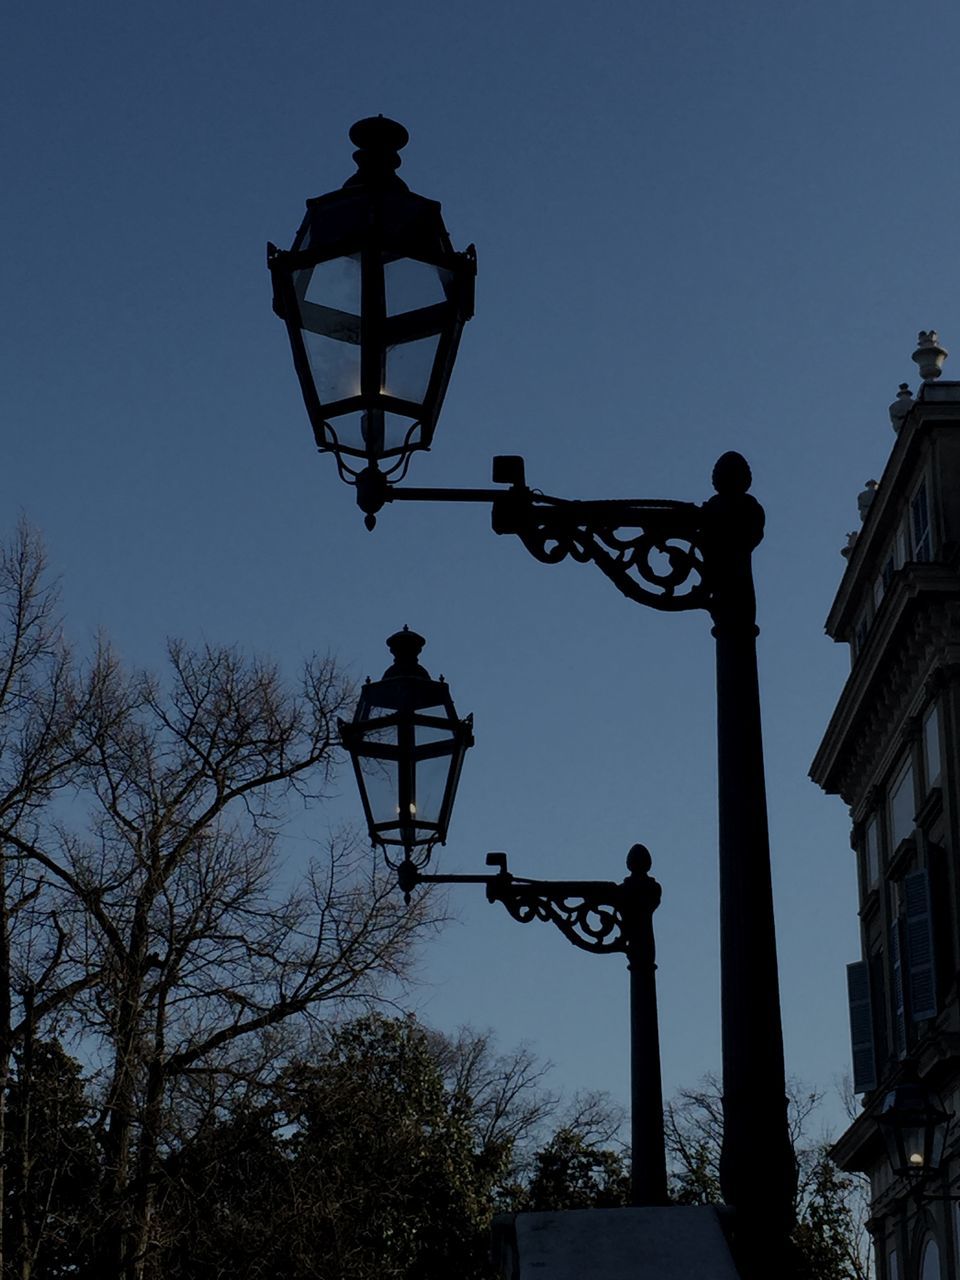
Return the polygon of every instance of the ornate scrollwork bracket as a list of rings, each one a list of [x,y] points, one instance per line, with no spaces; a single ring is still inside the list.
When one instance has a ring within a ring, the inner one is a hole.
[[[702,544],[701,509],[695,504],[666,501],[570,501],[548,497],[517,486],[499,497],[493,502],[493,525],[495,532],[516,534],[534,557],[543,563],[553,564],[569,558],[579,563],[593,563],[630,599],[665,612],[709,607],[710,593]]]
[[[748,553],[761,541],[764,517],[761,506],[748,492],[752,480],[749,467],[741,455],[731,452],[720,457],[713,471],[714,497],[701,504],[669,500],[569,500],[549,496],[526,486],[523,458],[508,456],[494,458],[493,480],[509,487],[501,489],[404,488],[390,484],[385,476],[367,469],[357,480],[358,502],[370,518],[387,502],[404,501],[482,502],[491,504],[494,532],[517,535],[533,556],[542,563],[555,564],[569,558],[580,563],[595,563],[623,594],[636,602],[663,611],[708,610],[717,622],[720,616],[752,617],[753,605]]]
[[[601,881],[544,881],[515,877],[507,868],[505,854],[495,853],[487,856],[487,865],[499,866],[499,872],[486,881],[486,895],[489,902],[501,902],[512,917],[522,923],[539,920],[552,922],[575,946],[593,953],[624,952],[627,948],[621,884]]]
[[[440,883],[484,883],[488,902],[501,902],[513,918],[522,923],[540,920],[553,923],[572,944],[593,954],[626,953],[631,962],[637,958],[653,963],[652,913],[660,903],[661,887],[649,874],[652,859],[644,846],[634,845],[627,857],[628,876],[622,881],[537,880],[516,876],[507,869],[507,856],[503,853],[487,854],[486,864],[497,868],[495,875],[471,876],[421,874],[410,862],[397,869],[400,886],[408,896],[417,884]]]

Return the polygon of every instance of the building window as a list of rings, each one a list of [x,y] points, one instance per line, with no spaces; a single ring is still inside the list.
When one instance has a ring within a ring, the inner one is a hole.
[[[931,559],[931,536],[926,484],[922,483],[911,502],[910,513],[910,520],[913,557],[915,561],[926,562]]]
[[[922,729],[925,779],[926,786],[928,790],[939,781],[941,772],[939,721],[937,708],[935,702],[928,710],[924,716]]]
[[[902,918],[900,935],[905,946],[901,954],[906,971],[902,974],[911,1021],[918,1022],[935,1016],[937,1011],[935,959],[931,912],[930,877],[925,869],[905,874],[900,886],[900,895]]]
[[[932,1235],[927,1237],[922,1250],[919,1280],[940,1280],[941,1274],[939,1248]]]
[[[913,770],[909,755],[894,778],[890,791],[890,813],[891,851],[895,850],[902,841],[913,833],[916,808],[914,795]]]
[[[884,563],[880,573],[874,583],[873,596],[874,610],[879,610],[882,600],[892,581],[897,567],[895,563],[896,550],[893,549]]]
[[[867,824],[865,839],[865,886],[867,893],[875,888],[879,880],[880,854],[879,819],[875,814]]]
[[[889,1042],[887,982],[883,949],[878,939],[868,959],[868,969],[872,1040],[876,1073],[879,1077],[886,1071],[891,1051]]]
[[[898,1257],[896,1249],[891,1249],[888,1254],[887,1263],[887,1280],[899,1280],[899,1276]]]
[[[871,615],[869,610],[865,610],[857,623],[855,630],[853,652],[855,657],[861,652],[866,642],[869,631],[871,620]]]

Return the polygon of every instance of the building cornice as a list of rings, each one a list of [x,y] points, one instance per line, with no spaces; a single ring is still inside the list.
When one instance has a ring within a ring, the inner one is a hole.
[[[904,421],[885,466],[873,501],[866,512],[862,527],[851,551],[825,626],[827,634],[835,640],[844,641],[850,638],[864,585],[864,579],[871,579],[879,572],[882,560],[895,535],[900,517],[903,497],[930,428],[937,425],[943,426],[960,422],[960,382],[921,387],[919,400]]]
[[[931,676],[954,680],[960,673],[960,575],[948,565],[910,563],[897,572],[875,618],[869,636],[847,680],[811,767],[811,778],[829,794],[839,794],[855,811],[869,788],[879,782],[906,740],[898,728],[919,711]]]

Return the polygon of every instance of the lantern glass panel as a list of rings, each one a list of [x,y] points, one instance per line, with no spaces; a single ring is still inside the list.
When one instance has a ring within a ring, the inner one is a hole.
[[[350,314],[359,318],[361,305],[360,255],[352,255],[322,262],[302,274],[310,276],[302,295],[306,302]]]
[[[939,1169],[942,1163],[949,1121],[944,1120],[936,1123],[931,1134],[930,1149],[928,1155],[930,1169]]]
[[[450,756],[446,754],[425,760],[421,760],[416,763],[416,814],[418,823],[435,824],[439,821],[450,764]]]
[[[380,726],[366,728],[363,734],[363,744],[364,748],[384,745],[393,747],[397,745],[398,726],[393,723]],[[377,715],[375,710],[372,718]]]
[[[373,824],[396,823],[398,815],[399,777],[397,761],[361,757],[359,763]]]
[[[415,728],[415,739],[417,746],[422,746],[440,743],[452,742],[451,728],[418,724]],[[439,708],[427,711],[427,715],[442,714]]]
[[[927,1167],[925,1144],[925,1127],[921,1124],[916,1125],[908,1125],[901,1130],[901,1138],[905,1169],[913,1171],[920,1171]]]
[[[312,331],[305,326],[303,332],[304,344],[317,393],[322,403],[329,403],[360,394],[360,346]]]
[[[387,314],[391,316],[436,305],[447,301],[447,290],[452,279],[452,272],[434,265],[409,258],[400,258],[384,261],[384,279]]]
[[[418,443],[421,435],[419,424],[413,419],[392,413],[359,411],[338,415],[330,422],[324,424],[324,434],[329,444],[334,444],[334,435],[337,446],[362,455],[372,451],[379,456],[399,452],[405,445]]]
[[[426,398],[440,335],[435,334],[416,340],[387,347],[385,393],[420,405]]]

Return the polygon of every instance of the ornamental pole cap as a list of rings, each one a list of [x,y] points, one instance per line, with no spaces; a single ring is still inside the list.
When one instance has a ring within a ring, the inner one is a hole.
[[[644,875],[648,874],[652,867],[652,858],[646,846],[639,844],[634,844],[628,852],[626,860],[627,869],[631,874]]]
[[[431,678],[425,668],[418,663],[419,656],[426,642],[425,638],[410,629],[405,625],[402,630],[389,637],[386,642],[395,662],[384,672],[384,679],[396,677],[421,677],[427,679]]]
[[[942,366],[949,353],[939,344],[939,336],[935,330],[920,331],[918,335],[918,345],[911,357],[918,366],[922,378],[926,381],[938,378],[942,371]]]
[[[406,190],[408,186],[395,174],[401,163],[399,152],[409,141],[409,133],[403,125],[381,115],[361,119],[350,128],[349,137],[357,148],[352,157],[359,167],[357,172],[343,186],[396,187]]]
[[[751,488],[752,478],[750,467],[742,455],[734,451],[728,451],[719,458],[713,470],[711,483],[719,495],[744,494]]]
[[[894,430],[899,433],[907,417],[914,406],[914,402],[910,388],[907,383],[901,383],[895,400],[889,407],[889,417]]]

